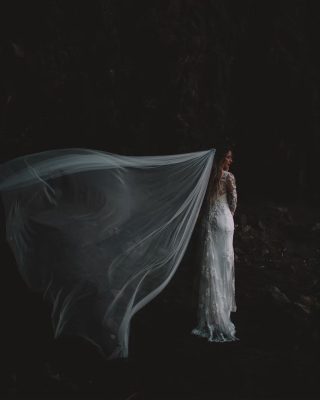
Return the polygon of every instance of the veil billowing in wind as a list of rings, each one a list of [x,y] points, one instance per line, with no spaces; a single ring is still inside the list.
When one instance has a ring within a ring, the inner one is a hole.
[[[42,292],[52,305],[52,323],[56,338],[62,333],[80,335],[96,345],[107,358],[127,357],[130,322],[133,315],[156,296],[168,283],[179,265],[192,233],[207,187],[215,150],[168,156],[131,157],[85,149],[62,149],[24,156],[5,163],[0,169],[0,190],[6,214],[6,236],[14,254],[22,277],[31,289]]]

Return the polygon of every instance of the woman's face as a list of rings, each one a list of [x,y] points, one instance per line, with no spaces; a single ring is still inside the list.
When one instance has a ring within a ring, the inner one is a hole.
[[[226,154],[224,159],[223,162],[222,166],[224,170],[228,171],[230,166],[231,165],[233,161],[232,156],[232,151],[229,150]]]

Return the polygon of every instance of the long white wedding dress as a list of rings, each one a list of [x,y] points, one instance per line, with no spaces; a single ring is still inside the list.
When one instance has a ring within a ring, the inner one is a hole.
[[[235,179],[233,175],[227,171],[223,171],[218,192],[216,198],[211,201],[203,219],[203,235],[198,310],[198,318],[197,327],[191,332],[195,335],[207,338],[210,342],[217,342],[234,341],[239,340],[235,335],[235,327],[230,318],[230,313],[236,311],[235,290],[234,255],[233,244],[234,224],[233,215],[235,211],[237,203],[237,195]]]

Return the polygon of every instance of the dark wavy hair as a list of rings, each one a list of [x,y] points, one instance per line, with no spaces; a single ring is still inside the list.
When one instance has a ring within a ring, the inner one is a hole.
[[[229,151],[233,152],[233,146],[229,145],[224,145],[220,147],[217,147],[216,150],[213,164],[212,171],[210,176],[209,183],[208,187],[209,187],[208,193],[209,197],[214,199],[219,191],[220,185],[223,169],[223,163],[226,156]]]

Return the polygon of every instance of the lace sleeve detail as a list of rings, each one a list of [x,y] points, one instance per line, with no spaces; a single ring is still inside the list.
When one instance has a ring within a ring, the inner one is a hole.
[[[228,174],[226,181],[227,195],[229,207],[232,214],[233,216],[237,206],[237,195],[236,184],[235,179],[233,174],[229,173]]]

